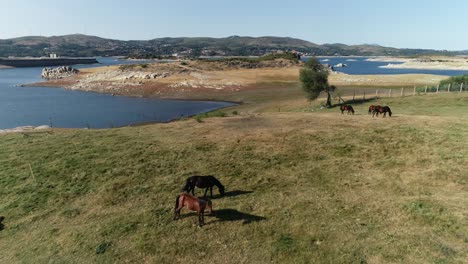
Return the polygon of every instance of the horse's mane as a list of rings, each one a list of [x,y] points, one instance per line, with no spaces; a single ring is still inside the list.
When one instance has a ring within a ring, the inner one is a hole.
[[[210,175],[212,178],[213,182],[218,188],[220,187],[224,188],[224,187],[219,180],[214,177],[215,176]]]

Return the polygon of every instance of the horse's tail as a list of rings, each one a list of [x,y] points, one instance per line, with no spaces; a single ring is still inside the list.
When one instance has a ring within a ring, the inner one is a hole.
[[[206,202],[207,202],[207,206],[206,206],[210,214],[214,213],[213,212],[212,201],[209,199],[207,199]]]
[[[390,108],[388,107],[387,106],[389,115],[390,118],[392,116],[392,112]]]
[[[180,195],[176,197],[175,209],[176,211],[179,205],[179,200],[181,196]]]

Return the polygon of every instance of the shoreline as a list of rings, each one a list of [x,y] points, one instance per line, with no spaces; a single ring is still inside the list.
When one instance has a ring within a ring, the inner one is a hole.
[[[49,130],[53,128],[47,125],[41,125],[39,126],[21,126],[12,128],[0,129],[0,136],[1,134],[18,133],[35,131],[40,131]]]
[[[416,64],[409,62],[404,62],[406,63],[396,64],[389,63],[388,65],[379,66],[379,68],[392,69],[407,69],[426,70],[438,70],[445,71],[443,70],[450,71],[468,71],[468,65],[455,66],[451,66],[436,64]]]

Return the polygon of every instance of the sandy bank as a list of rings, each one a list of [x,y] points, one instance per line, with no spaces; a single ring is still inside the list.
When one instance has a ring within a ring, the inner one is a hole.
[[[409,58],[385,57],[369,58],[368,61],[389,62],[388,64],[383,66],[379,66],[380,68],[401,69],[410,69],[433,70],[468,70],[468,59],[464,57],[458,57],[436,56],[426,56],[428,57]]]
[[[32,126],[23,126],[9,129],[5,129],[1,130],[0,128],[0,134],[11,133],[15,133],[33,131],[46,130],[50,129],[50,127],[46,125],[41,125],[43,126],[36,126],[38,127]]]

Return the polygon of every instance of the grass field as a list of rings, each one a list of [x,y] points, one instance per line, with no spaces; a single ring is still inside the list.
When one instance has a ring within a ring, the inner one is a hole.
[[[354,106],[358,113],[353,116],[341,115],[337,108],[322,110],[300,98],[300,89],[291,94],[264,95],[247,104],[224,110],[241,112],[235,116],[183,120],[171,123],[103,130],[79,130],[55,129],[47,132],[0,135],[0,214],[6,217],[4,230],[0,231],[0,263],[127,263],[468,263],[468,151],[467,94],[446,94],[384,99]],[[182,220],[172,221],[175,199],[187,176],[195,173],[215,175],[226,187],[227,196],[213,199],[214,215],[206,215],[206,226],[198,228],[196,215],[182,210]],[[367,115],[367,106],[371,103],[389,104],[395,115],[391,118],[373,118]]]

